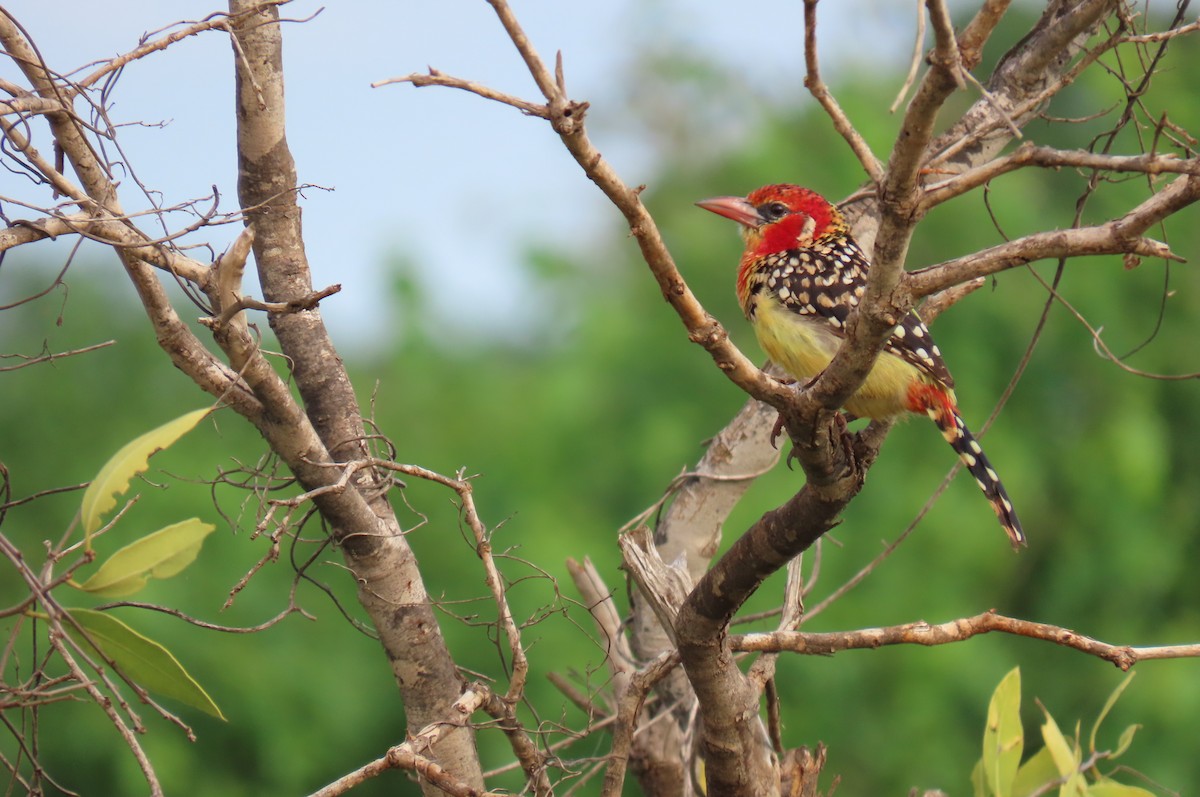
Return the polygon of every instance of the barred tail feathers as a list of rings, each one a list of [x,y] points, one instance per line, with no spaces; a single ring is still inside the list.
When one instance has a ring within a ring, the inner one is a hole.
[[[926,413],[934,422],[974,479],[991,505],[1001,525],[1015,549],[1026,544],[1026,538],[1011,501],[1003,485],[975,437],[967,427],[958,410],[952,394],[937,386],[925,384],[909,392],[909,410]]]

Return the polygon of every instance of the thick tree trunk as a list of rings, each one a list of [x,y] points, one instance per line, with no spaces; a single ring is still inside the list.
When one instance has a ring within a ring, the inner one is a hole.
[[[461,692],[462,682],[442,636],[414,556],[389,503],[387,479],[363,468],[355,474],[349,490],[357,500],[318,503],[358,584],[360,601],[369,613],[400,688],[410,733],[443,719]],[[255,232],[254,253],[265,299],[284,303],[312,292],[311,275],[303,244],[295,167],[285,136],[282,40],[275,6],[236,19],[236,45],[239,199]],[[271,324],[289,364],[308,417],[335,463],[368,457],[362,419],[352,385],[325,328],[319,310],[271,315]],[[430,756],[462,782],[481,789],[483,784],[471,728],[461,728],[445,734]],[[337,468],[299,465],[295,457],[286,457],[307,489],[335,482],[341,471]],[[250,0],[231,0],[230,10],[235,15],[255,8]],[[428,786],[426,794],[441,794],[441,790]]]

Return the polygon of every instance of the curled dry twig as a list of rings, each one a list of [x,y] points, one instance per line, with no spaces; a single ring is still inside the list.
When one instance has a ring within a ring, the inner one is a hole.
[[[504,700],[512,706],[522,698],[529,669],[528,660],[521,640],[521,636],[508,603],[504,578],[496,565],[492,550],[491,535],[480,518],[475,505],[471,483],[462,471],[452,478],[416,465],[405,465],[385,460],[373,459],[367,461],[369,466],[390,470],[443,485],[456,493],[460,502],[459,507],[464,521],[472,532],[476,545],[476,552],[484,566],[486,582],[498,610],[500,626],[508,642],[512,670]]]

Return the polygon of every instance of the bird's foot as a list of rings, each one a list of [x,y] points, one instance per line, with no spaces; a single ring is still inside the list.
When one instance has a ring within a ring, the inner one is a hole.
[[[770,436],[770,442],[773,448],[778,449],[777,441],[785,427],[782,412],[777,417]],[[776,377],[780,383],[789,386],[797,384],[797,380],[784,376]],[[804,387],[811,385],[813,380],[810,380]],[[789,453],[789,468],[791,456]]]
[[[782,414],[778,414],[769,439],[772,447],[778,449],[777,441],[780,435],[784,430],[784,422]]]
[[[835,433],[840,441],[844,452],[848,466],[853,470],[857,468],[856,464],[857,458],[854,448],[854,441],[848,429],[848,423],[856,419],[851,413],[839,412],[835,416]]]
[[[789,451],[785,460],[785,463],[789,470],[793,470],[792,465],[793,460],[797,458],[796,451],[796,447],[793,445]]]
[[[835,429],[833,433],[841,442],[848,462],[852,464],[857,460],[853,447],[853,442],[848,429],[848,424],[858,418],[849,412],[837,412],[835,416]],[[778,449],[778,439],[785,430],[785,426],[782,414],[779,414],[772,429],[769,440],[773,448]],[[790,471],[792,468],[792,463],[797,457],[794,443],[787,455],[785,463]]]

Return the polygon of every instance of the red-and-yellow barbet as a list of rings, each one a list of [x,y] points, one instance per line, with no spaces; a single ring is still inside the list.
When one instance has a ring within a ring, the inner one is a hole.
[[[738,270],[736,286],[739,303],[769,357],[803,385],[827,367],[845,337],[847,319],[864,294],[870,262],[848,231],[848,224],[839,210],[815,192],[792,184],[762,186],[745,197],[720,197],[699,202],[698,206],[740,223],[745,246]],[[854,416],[881,419],[911,412],[929,416],[982,489],[1014,547],[1026,543],[1024,534],[1005,488],[959,413],[951,376],[928,329],[916,312],[909,312],[893,330],[862,386],[845,402],[845,409]]]

